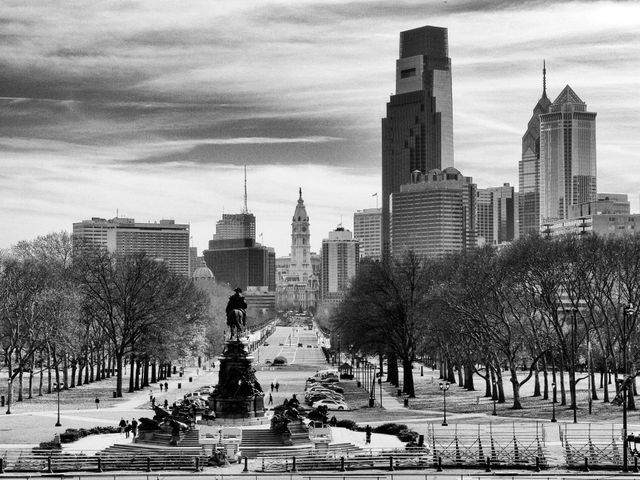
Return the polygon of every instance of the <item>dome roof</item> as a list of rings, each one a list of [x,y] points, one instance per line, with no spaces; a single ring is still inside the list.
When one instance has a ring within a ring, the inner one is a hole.
[[[195,269],[193,275],[193,279],[214,279],[214,275],[212,271],[207,267],[206,266],[202,266]]]

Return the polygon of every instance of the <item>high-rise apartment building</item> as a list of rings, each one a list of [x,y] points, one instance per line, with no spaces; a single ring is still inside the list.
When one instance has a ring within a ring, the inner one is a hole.
[[[476,247],[476,186],[470,177],[465,177],[452,166],[442,171],[435,169],[424,175],[417,171],[412,175],[412,183],[402,185],[400,191],[391,195],[391,255],[399,255],[406,250],[412,250],[417,254],[435,258],[439,258],[451,253]]]
[[[547,98],[546,87],[546,66],[543,64],[543,90],[542,95],[533,109],[533,113],[528,123],[526,131],[522,138],[522,155],[519,165],[519,193],[518,206],[519,228],[518,236],[524,236],[530,234],[538,234],[540,226],[540,115],[548,113],[552,102]]]
[[[513,187],[506,183],[502,186],[477,190],[477,217],[478,243],[483,244],[498,245],[515,240],[518,236],[518,196]]]
[[[570,206],[596,201],[596,113],[588,112],[586,103],[582,101],[572,89],[567,85],[550,106],[549,113],[540,114],[540,209],[541,225],[569,218]]]
[[[354,214],[354,238],[360,242],[360,254],[362,258],[369,258],[375,260],[381,260],[381,238],[382,208],[371,208],[356,211]]]
[[[359,241],[352,237],[352,232],[340,226],[334,231],[330,232],[328,238],[322,240],[322,262],[321,285],[321,296],[324,305],[339,304],[350,285],[352,278],[357,274],[359,266]]]
[[[105,248],[110,252],[122,255],[145,253],[150,257],[167,263],[169,270],[188,279],[190,275],[189,224],[177,224],[172,220],[162,220],[152,223],[137,223],[131,218],[115,218],[108,220],[101,218],[94,218],[73,224],[73,241],[80,249],[88,246]]]
[[[411,172],[418,170],[424,174],[434,169],[443,169],[454,165],[451,61],[448,55],[448,33],[446,28],[427,26],[400,33],[400,47],[399,58],[396,63],[396,93],[390,97],[386,110],[386,117],[382,119],[382,253],[389,253],[390,229],[390,194],[400,191],[400,185],[411,183]]]

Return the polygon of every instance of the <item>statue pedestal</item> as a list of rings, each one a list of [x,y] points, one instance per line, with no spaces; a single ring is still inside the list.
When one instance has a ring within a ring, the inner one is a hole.
[[[248,344],[240,340],[228,340],[223,353],[219,358],[220,367],[218,384],[209,400],[209,407],[215,414],[217,418],[228,418],[232,419],[264,416],[264,395],[255,375],[255,370],[252,366],[253,357],[248,354],[246,348]]]

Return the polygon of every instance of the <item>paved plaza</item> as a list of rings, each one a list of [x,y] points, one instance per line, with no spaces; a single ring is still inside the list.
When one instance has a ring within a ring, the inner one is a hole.
[[[132,393],[125,393],[122,399],[111,398],[115,378],[108,379],[61,392],[60,413],[61,427],[55,427],[57,416],[57,397],[53,393],[14,404],[10,415],[0,414],[0,448],[30,447],[51,439],[68,428],[88,428],[107,425],[116,426],[121,418],[128,419],[153,416],[149,399],[152,394],[160,405],[166,399],[170,404],[201,385],[217,385],[218,373],[217,366],[213,370],[186,366],[183,378],[175,375],[167,381],[169,388],[161,393],[157,385]],[[327,341],[314,331],[298,327],[276,327],[272,335],[252,354],[258,380],[266,392],[271,392],[270,385],[278,383],[279,389],[272,392],[274,405],[279,405],[294,394],[303,399],[306,379],[318,370],[328,368],[321,347]],[[405,406],[404,398],[398,396],[393,388],[383,382],[375,388],[375,406],[368,409],[368,394],[364,393],[348,400],[353,411],[332,412],[339,419],[353,419],[360,425],[378,425],[389,422],[404,423],[411,429],[427,437],[430,428],[438,427],[444,418],[439,402],[436,408],[416,408],[412,405]],[[548,418],[519,419],[511,415],[503,404],[497,416],[491,415],[491,401],[467,391],[467,401],[477,404],[477,411],[462,413],[450,409],[447,414],[450,431],[471,432],[481,429],[478,425],[513,426],[514,430],[535,429],[545,439],[550,465],[561,465],[565,459],[560,437],[570,418],[565,411],[560,423],[551,423]],[[116,443],[131,442],[119,434],[89,436],[64,448],[94,452]],[[438,391],[438,373],[417,363],[414,372],[417,389]],[[582,422],[577,428],[583,428],[585,435],[614,435],[620,428],[619,422],[599,421],[586,423]],[[364,433],[335,430],[336,437],[356,445],[364,445]],[[372,447],[389,447],[389,440],[382,435],[373,435]],[[630,416],[630,431],[640,431],[637,415],[634,411]],[[240,473],[242,465],[237,465],[217,470],[226,474]],[[272,366],[275,357],[285,357],[287,366]],[[93,402],[96,397],[103,399],[98,410]],[[531,395],[525,386],[522,396]],[[411,404],[420,399],[410,399]],[[400,474],[399,478],[410,478]]]

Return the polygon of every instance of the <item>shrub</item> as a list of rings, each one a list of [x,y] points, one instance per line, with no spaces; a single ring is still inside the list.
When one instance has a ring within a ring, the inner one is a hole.
[[[397,436],[401,441],[415,443],[418,437],[418,433],[414,431],[408,430],[401,430],[397,435]]]
[[[51,450],[60,450],[61,448],[61,444],[55,441],[51,441],[47,442],[42,442],[38,445],[40,449]]]
[[[392,435],[398,435],[402,431],[408,430],[407,424],[386,423],[381,425],[374,428],[373,431],[375,433],[387,434]]]
[[[348,419],[340,419],[336,424],[337,427],[348,428],[346,429],[353,430],[358,430],[358,426],[356,422],[352,420]]]
[[[285,365],[287,364],[287,360],[285,357],[281,356],[276,356],[273,361],[273,365]]]

